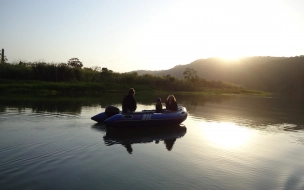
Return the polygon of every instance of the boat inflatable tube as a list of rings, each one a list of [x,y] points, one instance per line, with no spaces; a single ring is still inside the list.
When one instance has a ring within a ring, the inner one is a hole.
[[[179,106],[177,111],[169,112],[171,111],[165,110],[164,110],[160,113],[156,113],[156,110],[144,110],[140,112],[128,113],[124,113],[120,112],[118,108],[114,106],[108,106],[105,111],[92,117],[91,119],[99,123],[103,123],[107,125],[108,126],[118,127],[137,126],[149,126],[172,125],[176,125],[181,123],[186,120],[186,119],[188,115],[187,111],[185,107]]]

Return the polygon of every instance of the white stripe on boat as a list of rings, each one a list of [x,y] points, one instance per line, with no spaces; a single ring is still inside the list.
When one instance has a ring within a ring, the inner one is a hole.
[[[151,118],[151,114],[143,114],[143,116],[142,120],[150,120]]]

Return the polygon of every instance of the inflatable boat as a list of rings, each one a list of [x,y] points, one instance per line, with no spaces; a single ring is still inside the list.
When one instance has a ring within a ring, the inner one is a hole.
[[[177,125],[185,121],[188,115],[186,108],[184,107],[179,106],[177,111],[171,112],[167,110],[164,110],[160,113],[156,113],[156,111],[154,110],[142,110],[141,112],[127,113],[122,113],[117,107],[113,106],[107,106],[105,110],[105,112],[100,113],[90,118],[93,120],[99,123],[103,123],[107,126],[119,127],[132,126],[152,126]]]

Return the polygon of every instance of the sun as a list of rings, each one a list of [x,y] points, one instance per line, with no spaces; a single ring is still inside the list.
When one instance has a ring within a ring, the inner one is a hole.
[[[138,41],[137,46],[137,58],[141,59],[139,67],[144,66],[152,70],[159,70],[172,68],[177,65],[188,64],[198,59],[214,57],[225,59],[229,63],[243,57],[260,56],[277,56],[292,53],[295,47],[299,47],[299,40],[288,32],[291,29],[297,31],[287,15],[288,12],[281,3],[274,4],[269,1],[262,2],[260,1],[243,1],[239,0],[227,1],[222,0],[216,1],[190,0],[192,1],[179,1],[171,6],[168,10],[159,14],[148,23],[146,28],[137,37]]]

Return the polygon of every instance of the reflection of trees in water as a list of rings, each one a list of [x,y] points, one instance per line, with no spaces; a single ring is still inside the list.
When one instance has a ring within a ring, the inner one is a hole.
[[[295,132],[300,130],[304,130],[304,125],[290,125],[292,126],[287,126],[283,128],[285,131],[295,131]]]
[[[44,95],[46,96],[40,95],[28,95],[0,96],[0,105],[4,105],[5,107],[0,106],[0,110],[4,112],[6,107],[12,107],[16,108],[20,110],[20,112],[25,108],[31,108],[35,112],[42,112],[47,111],[47,112],[70,113],[81,113],[81,108],[84,106],[93,106],[100,105],[104,108],[109,105],[120,105],[123,97],[125,93],[103,93],[105,94],[87,95]],[[179,104],[184,106],[188,109],[195,109],[195,106],[204,105],[207,101],[216,102],[220,102],[228,98],[225,96],[213,96],[191,95],[176,95],[177,100]],[[165,101],[167,94],[159,95],[151,93],[147,94],[141,94],[136,94],[136,99],[139,104],[150,105],[155,103],[156,97],[160,97]]]
[[[285,96],[274,98],[239,96],[207,95],[183,95],[175,94],[178,104],[186,107],[186,108],[192,116],[199,119],[204,118],[204,120],[216,121],[233,122],[240,125],[261,129],[269,129],[268,125],[277,126],[285,123],[290,124],[294,124],[294,126],[280,127],[286,131],[296,131],[303,130],[304,116],[304,98],[301,100],[292,99]],[[36,96],[17,94],[13,96],[0,96],[0,111],[5,112],[8,107],[17,109],[21,114],[26,108],[30,108],[34,112],[50,112],[63,113],[80,114],[83,106],[102,106],[103,108],[109,105],[120,105],[124,93],[103,93],[105,94],[91,95],[54,95]],[[155,97],[161,97],[163,101],[167,98],[167,94],[158,95],[153,93],[149,94],[141,94],[139,91],[136,95],[136,99],[139,104],[148,105],[155,104]]]
[[[269,132],[274,132],[291,131],[295,132],[304,130],[303,124],[304,122],[304,102],[293,100],[291,100],[286,97],[279,97],[275,98],[269,97],[261,97],[239,96],[229,96],[228,95],[229,99],[222,99],[226,101],[219,102],[213,101],[205,101],[203,105],[198,105],[196,106],[192,105],[186,106],[188,111],[190,112],[191,116],[199,120],[207,121],[222,122],[231,122],[241,126],[245,126],[253,128],[260,130],[265,130]]]
[[[286,97],[269,98],[261,97],[232,96],[210,95],[177,95],[176,96],[178,104],[185,106],[192,116],[199,119],[204,118],[203,120],[233,122],[237,124],[263,130],[270,130],[269,125],[274,126],[278,129],[289,131],[303,131],[304,116],[304,102]],[[34,96],[26,95],[0,96],[0,111],[5,112],[7,107],[16,108],[21,114],[26,108],[30,108],[34,112],[50,112],[63,113],[80,114],[83,106],[95,106],[120,105],[124,93],[104,93],[106,94],[90,95],[63,95],[65,96],[59,95]],[[144,94],[136,93],[136,98],[139,104],[148,105],[155,104],[155,97],[161,97],[164,101],[167,97],[167,95]],[[285,123],[294,125],[282,126],[280,125]]]
[[[26,108],[30,108],[34,112],[46,112],[69,113],[74,113],[78,114],[81,113],[81,108],[84,106],[109,105],[120,102],[121,95],[114,96],[110,94],[104,94],[102,95],[88,96],[82,95],[78,96],[70,95],[60,95],[32,96],[28,95],[24,96],[16,95],[18,96],[0,96],[0,105],[4,105],[0,107],[0,111],[4,112],[6,107],[17,108],[21,112]]]
[[[55,100],[51,102],[47,101],[42,101],[34,102],[32,106],[33,113],[34,112],[41,112],[45,111],[50,112],[56,112],[63,113],[61,112],[70,113],[81,113],[81,102],[77,101],[59,101]]]
[[[181,96],[177,96],[177,100],[180,105],[182,104],[183,106],[187,108],[188,111],[195,111],[197,106],[204,106],[207,102],[212,103],[221,103],[229,100],[230,98],[231,100],[231,96],[217,95],[179,95]]]
[[[81,113],[81,110],[82,102],[77,100],[73,101],[69,100],[62,100],[54,98],[47,98],[45,99],[37,99],[33,100],[19,99],[10,99],[5,101],[4,105],[6,105],[6,107],[14,107],[18,109],[20,113],[21,112],[25,109],[23,108],[29,108],[33,110],[31,111],[37,113],[40,112],[47,112],[68,113]]]
[[[125,147],[128,153],[132,154],[133,151],[132,144],[136,144],[151,143],[155,142],[157,145],[160,141],[164,141],[167,150],[170,151],[173,149],[173,146],[177,139],[183,137],[186,133],[186,127],[180,125],[176,126],[158,127],[159,126],[151,127],[146,127],[144,126],[140,128],[139,127],[133,128],[123,129],[107,128],[102,125],[94,125],[93,128],[106,133],[104,137],[104,141],[107,146],[115,145],[116,144],[120,144]]]

